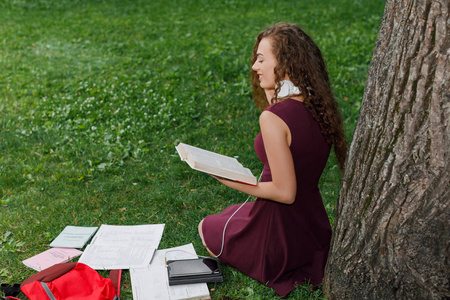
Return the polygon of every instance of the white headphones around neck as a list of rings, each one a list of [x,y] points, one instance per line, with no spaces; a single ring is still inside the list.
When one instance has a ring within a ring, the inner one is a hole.
[[[284,80],[280,82],[280,90],[278,94],[277,93],[277,98],[284,98],[289,97],[293,95],[300,95],[301,93],[300,89],[294,85],[291,81],[287,80]]]

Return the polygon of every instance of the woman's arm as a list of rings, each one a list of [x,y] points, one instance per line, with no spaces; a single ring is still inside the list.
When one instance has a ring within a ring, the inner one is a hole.
[[[217,177],[215,178],[227,186],[248,194],[258,197],[267,199],[286,204],[292,204],[295,200],[297,186],[294,165],[291,153],[289,147],[291,140],[290,132],[288,126],[276,115],[268,111],[264,111],[260,116],[260,125],[266,153],[270,167],[272,176],[272,181],[268,182],[260,182],[257,186],[253,186]]]

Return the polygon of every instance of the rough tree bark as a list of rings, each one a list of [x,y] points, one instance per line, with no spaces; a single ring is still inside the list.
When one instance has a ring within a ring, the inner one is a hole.
[[[349,150],[346,168],[338,200],[334,233],[324,281],[324,290],[329,299],[450,299],[450,271],[449,262],[450,220],[449,133],[448,119],[450,110],[449,71],[449,0],[387,0],[386,6],[370,67],[359,120]]]

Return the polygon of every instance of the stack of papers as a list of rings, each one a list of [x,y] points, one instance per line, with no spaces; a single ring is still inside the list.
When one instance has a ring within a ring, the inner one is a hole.
[[[128,269],[133,268],[146,267],[150,262],[156,249],[157,249],[163,234],[164,224],[154,224],[150,225],[135,225],[131,226],[121,225],[102,225],[78,261],[87,265],[94,269],[100,270],[105,269]]]
[[[144,300],[148,299],[169,300],[194,299],[210,299],[208,287],[206,283],[201,283],[169,286],[167,269],[166,264],[166,260],[186,259],[197,258],[195,250],[192,244],[188,244],[183,246],[167,249],[157,250],[150,264],[144,268],[134,268],[130,269],[130,273],[132,285],[133,297],[134,300]]]
[[[98,227],[67,226],[50,245],[52,248],[22,262],[26,265],[38,271],[43,270],[55,264],[65,262],[81,255],[79,262],[98,270],[102,269],[130,269],[130,274],[132,286],[133,299],[138,300],[156,299],[163,300],[210,299],[209,289],[206,283],[189,284],[169,286],[166,260],[172,260],[198,258],[192,244],[168,249],[157,250],[164,230],[164,224],[153,224],[151,225],[135,225],[131,226],[119,225],[101,225],[91,242],[86,248],[84,253],[74,248],[82,248],[96,231]]]

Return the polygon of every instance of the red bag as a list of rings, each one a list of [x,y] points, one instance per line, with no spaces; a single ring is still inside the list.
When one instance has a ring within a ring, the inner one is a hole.
[[[96,271],[85,264],[73,262],[74,263],[65,263],[57,264],[35,274],[24,281],[21,285],[21,291],[31,300],[40,300],[44,299],[59,300],[108,300],[119,299],[120,281],[121,270],[112,270],[110,274],[110,278],[104,278]],[[109,279],[117,276],[114,280],[117,285],[115,287],[111,279]]]

